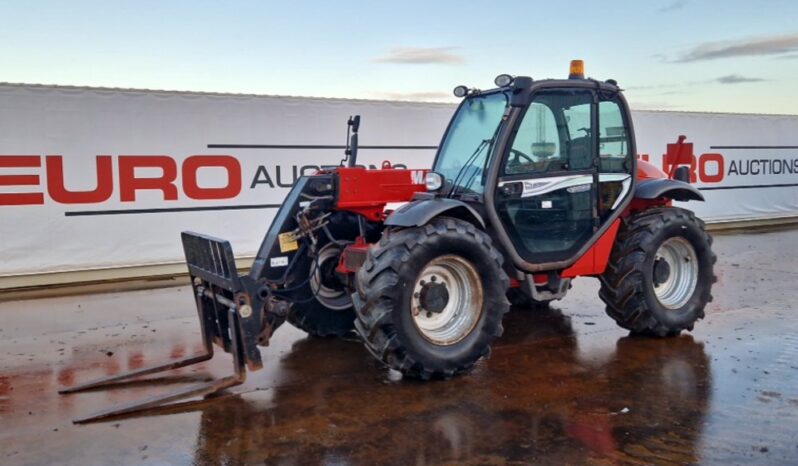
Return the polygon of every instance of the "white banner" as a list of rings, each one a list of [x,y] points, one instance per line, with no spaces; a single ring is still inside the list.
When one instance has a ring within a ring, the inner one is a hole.
[[[798,116],[672,112],[636,111],[633,116],[637,138],[638,155],[662,169],[666,143],[675,143],[678,135],[683,134],[694,144],[694,153],[690,179],[704,194],[706,202],[692,202],[684,205],[708,221],[739,220],[798,215]]]
[[[336,165],[342,158],[348,116],[362,114],[359,163],[378,166],[385,160],[412,168],[428,167],[455,105],[445,104],[95,89],[10,85],[0,86],[0,276],[178,262],[183,260],[179,232],[190,229],[230,240],[238,256],[254,255],[272,218],[295,178],[325,164]],[[639,152],[659,167],[667,144],[683,133],[695,144],[694,178],[708,202],[688,205],[708,221],[798,214],[798,117],[664,112],[634,112]]]

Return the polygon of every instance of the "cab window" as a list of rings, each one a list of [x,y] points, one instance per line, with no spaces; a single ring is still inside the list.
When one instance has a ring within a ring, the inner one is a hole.
[[[593,162],[594,154],[592,138],[590,132],[592,118],[593,96],[592,91],[578,90],[558,90],[538,92],[528,108],[519,127],[504,166],[504,174],[541,174],[562,171],[591,169]]]
[[[619,102],[613,98],[606,100],[602,99],[599,104],[599,143],[600,171],[606,173],[624,173],[628,172],[626,163],[630,156],[630,146],[628,126],[624,120],[622,108]]]

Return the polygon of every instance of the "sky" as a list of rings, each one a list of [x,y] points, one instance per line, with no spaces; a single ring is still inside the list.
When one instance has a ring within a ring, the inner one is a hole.
[[[0,82],[26,83],[350,98],[456,102],[451,91],[458,83],[483,89],[493,87],[494,76],[503,73],[539,78],[566,78],[570,59],[584,59],[588,77],[618,80],[633,109],[798,114],[798,0],[749,1],[733,0],[566,1],[378,1],[209,1],[201,0],[71,1],[0,0]]]

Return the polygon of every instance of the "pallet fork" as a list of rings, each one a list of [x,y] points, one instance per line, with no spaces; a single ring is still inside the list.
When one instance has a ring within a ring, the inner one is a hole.
[[[142,368],[102,378],[60,390],[59,394],[68,394],[102,388],[108,388],[136,377],[184,367],[210,360],[214,355],[214,343],[233,356],[234,374],[221,379],[192,385],[161,395],[157,395],[119,405],[72,421],[76,424],[89,423],[125,414],[130,414],[167,406],[171,403],[195,397],[205,397],[243,383],[246,379],[246,369],[255,370],[262,368],[261,356],[257,345],[259,336],[265,331],[269,335],[272,329],[264,327],[265,313],[261,311],[268,297],[267,290],[257,288],[255,280],[246,275],[239,277],[229,242],[208,236],[184,231],[182,240],[200,321],[204,353],[164,364]]]

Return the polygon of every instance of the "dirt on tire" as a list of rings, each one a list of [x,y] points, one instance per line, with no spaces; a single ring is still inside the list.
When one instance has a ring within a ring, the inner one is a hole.
[[[471,368],[478,359],[489,354],[491,343],[503,333],[502,318],[511,306],[505,295],[510,282],[502,267],[503,258],[487,234],[470,223],[458,219],[442,217],[433,220],[424,226],[388,232],[370,251],[364,266],[357,272],[358,295],[362,305],[357,310],[356,327],[368,350],[387,366],[402,372],[406,376],[423,379],[452,377]],[[476,266],[483,288],[483,302],[480,317],[469,334],[460,341],[450,345],[437,345],[425,339],[413,322],[410,301],[414,283],[419,273],[432,259],[447,254],[458,255]]]
[[[711,251],[712,238],[706,231],[704,222],[688,210],[672,207],[645,210],[624,219],[613,248],[607,268],[600,278],[601,286],[599,295],[606,305],[606,313],[622,327],[634,333],[661,336],[676,335],[683,330],[692,330],[695,321],[704,317],[704,307],[712,300],[711,287],[716,280],[713,271],[717,256]],[[653,272],[655,254],[666,239],[679,236],[687,240],[695,250],[698,262],[698,279],[692,295],[686,303],[677,309],[669,309],[662,305],[654,293]]]

